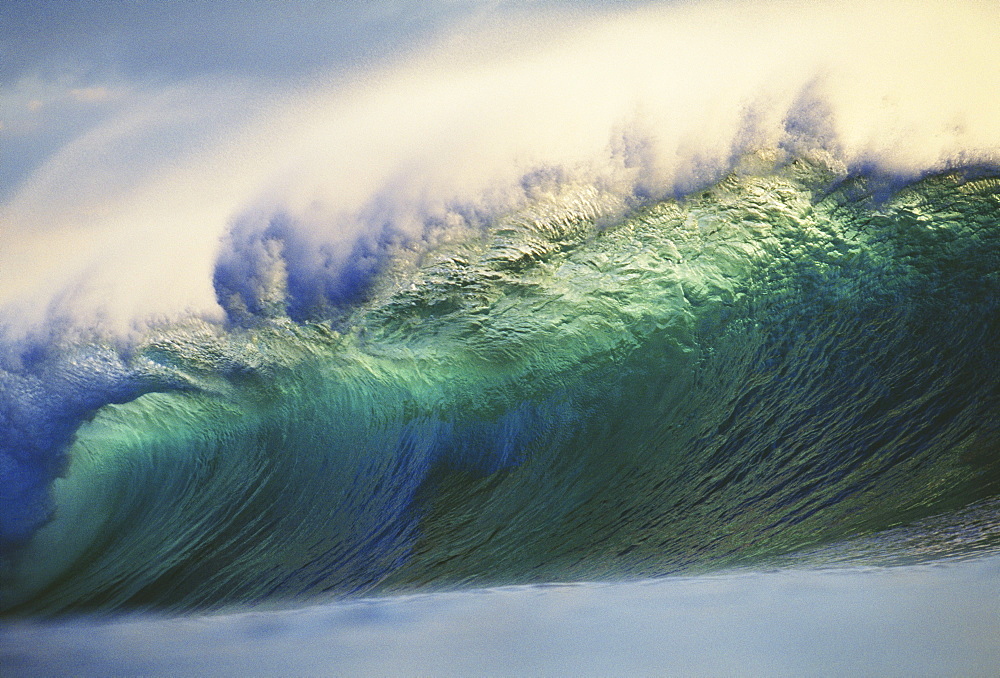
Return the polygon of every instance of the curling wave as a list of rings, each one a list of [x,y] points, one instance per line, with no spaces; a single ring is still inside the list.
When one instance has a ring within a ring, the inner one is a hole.
[[[726,179],[684,197],[631,202],[602,187],[537,173],[525,178],[526,205],[471,228],[437,223],[434,238],[358,241],[351,261],[379,260],[369,268],[303,266],[311,252],[286,213],[232,229],[213,277],[225,321],[189,320],[159,326],[132,343],[76,339],[7,359],[2,375],[4,473],[11,510],[3,511],[3,610],[19,615],[96,608],[187,609],[416,588],[649,576],[746,564],[961,508],[1000,491],[1000,381],[1000,173],[988,167],[961,167],[900,186],[874,174],[852,174],[826,154],[761,153],[746,157]]]

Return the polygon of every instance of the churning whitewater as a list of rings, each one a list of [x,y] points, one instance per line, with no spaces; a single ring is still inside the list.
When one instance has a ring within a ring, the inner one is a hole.
[[[190,611],[425,589],[638,578],[757,565],[913,523],[933,542],[935,515],[970,516],[995,527],[1000,486],[1000,119],[997,17],[977,4],[887,5],[879,11],[850,3],[836,7],[737,5],[732,20],[718,24],[716,4],[648,9],[514,41],[493,35],[475,50],[460,40],[355,81],[318,87],[223,135],[216,146],[136,169],[112,153],[137,126],[152,138],[176,122],[168,105],[147,130],[129,116],[81,140],[24,183],[0,211],[5,224],[0,324],[0,606],[9,616],[126,609]],[[98,176],[130,189],[60,190],[103,148]],[[931,550],[934,559],[996,550],[990,537]],[[902,62],[885,55],[920,40],[928,48]],[[919,538],[898,549],[919,560]]]

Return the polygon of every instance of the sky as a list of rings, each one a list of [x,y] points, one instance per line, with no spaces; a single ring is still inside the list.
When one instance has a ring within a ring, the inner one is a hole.
[[[481,25],[493,22],[498,15],[573,6],[576,13],[642,3],[619,0],[592,0],[571,3],[566,0],[440,0],[434,3],[415,0],[370,3],[353,0],[289,0],[281,3],[262,0],[183,0],[167,3],[150,0],[74,0],[50,2],[10,0],[0,5],[0,199],[8,197],[15,187],[57,150],[94,127],[169,86],[199,81],[253,84],[263,97],[267,88],[377,64],[400,56],[459,24]],[[217,110],[214,114],[222,117],[229,112]]]
[[[0,196],[8,195],[19,182],[59,148],[114,115],[140,103],[158,89],[201,78],[217,81],[252,80],[258,85],[307,77],[323,70],[354,66],[400,48],[452,17],[470,12],[471,4],[456,3],[430,11],[421,9],[421,3],[401,2],[390,8],[375,3],[311,2],[274,3],[268,2],[28,2],[17,0],[0,4],[0,177]]]

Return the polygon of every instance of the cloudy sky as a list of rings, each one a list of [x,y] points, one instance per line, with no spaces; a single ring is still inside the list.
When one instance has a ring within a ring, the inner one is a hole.
[[[435,27],[474,11],[472,3],[454,3],[430,9],[417,2],[399,2],[390,8],[370,3],[332,2],[176,2],[15,2],[0,3],[0,190],[0,198],[6,195],[50,154],[109,117],[139,104],[168,85],[209,78],[216,81],[252,80],[260,87],[271,83],[312,76],[329,69],[349,67],[400,48],[433,31]]]
[[[211,81],[215,88],[228,81],[244,91],[251,82],[258,91],[327,74],[374,65],[398,57],[460,24],[487,25],[499,15],[572,5],[575,13],[627,4],[619,0],[591,0],[571,3],[566,0],[397,0],[373,3],[344,0],[293,0],[278,3],[261,0],[183,0],[167,3],[150,0],[83,0],[48,2],[9,0],[0,4],[0,198],[8,197],[17,185],[58,149],[111,116],[143,103],[172,84]],[[218,106],[213,114],[222,118],[234,112]]]

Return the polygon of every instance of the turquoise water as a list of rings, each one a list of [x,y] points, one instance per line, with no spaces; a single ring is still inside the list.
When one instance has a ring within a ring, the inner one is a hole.
[[[757,156],[714,185],[677,199],[624,199],[595,185],[546,182],[523,207],[459,232],[440,227],[437,238],[382,243],[377,264],[325,277],[296,263],[293,217],[279,216],[258,230],[234,231],[215,269],[216,290],[229,318],[163,324],[131,342],[64,340],[9,362],[3,373],[8,437],[29,417],[50,423],[14,449],[24,503],[4,518],[3,611],[14,616],[113,610],[199,611],[376,594],[565,581],[627,580],[749,566],[943,514],[995,497],[1000,487],[997,362],[1000,333],[1000,179],[995,171],[973,166],[905,182],[874,174],[849,175],[813,158],[774,164]]]

